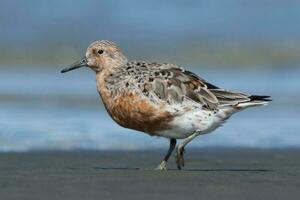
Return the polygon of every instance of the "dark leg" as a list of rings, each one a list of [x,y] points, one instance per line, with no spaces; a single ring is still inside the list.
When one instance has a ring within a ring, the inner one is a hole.
[[[182,168],[183,166],[184,168],[184,147],[180,148],[178,148],[176,152],[176,161],[177,167],[180,171]]]
[[[167,162],[170,156],[175,148],[176,144],[176,139],[172,139],[174,138],[170,139],[170,144],[169,149],[163,160],[164,161],[166,161]]]
[[[156,168],[161,170],[165,170],[167,169],[166,166],[167,162],[170,157],[170,156],[175,148],[176,144],[176,139],[172,139],[174,138],[170,139],[170,144],[169,149],[167,153],[164,158],[160,164],[160,165]]]
[[[183,142],[177,146],[176,151],[177,155],[176,156],[176,161],[177,167],[179,170],[183,168],[181,167],[184,167],[184,149],[186,145],[196,137],[202,133],[199,131],[197,131],[195,132],[187,138],[183,140]]]

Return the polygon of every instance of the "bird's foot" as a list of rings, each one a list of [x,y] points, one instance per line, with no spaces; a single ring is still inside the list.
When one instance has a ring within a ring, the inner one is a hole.
[[[166,171],[167,169],[167,162],[166,161],[162,161],[158,167],[157,166],[156,170],[161,170]]]
[[[184,153],[184,148],[182,147],[177,147],[176,150],[176,161],[177,167],[180,171],[182,168],[183,166],[184,168],[184,155],[183,157]]]

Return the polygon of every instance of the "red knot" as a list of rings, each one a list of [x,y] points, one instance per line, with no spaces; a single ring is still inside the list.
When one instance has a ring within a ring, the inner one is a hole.
[[[270,101],[269,96],[264,96],[252,95],[223,89],[208,82],[192,72],[185,69],[174,64],[162,63],[149,63],[142,61],[128,61],[126,57],[114,42],[103,40],[93,42],[88,48],[85,55],[82,59],[61,71],[63,73],[82,67],[89,67],[96,73],[97,87],[98,91],[106,109],[114,121],[123,127],[140,131],[148,134],[152,136],[159,136],[167,138],[170,140],[169,150],[158,167],[158,169],[167,170],[167,162],[174,149],[176,148],[176,160],[177,168],[180,169],[184,166],[184,149],[187,144],[199,135],[210,133],[217,128],[223,123],[233,114],[246,108],[256,106],[265,105]],[[176,139],[182,139],[182,142],[176,146]]]

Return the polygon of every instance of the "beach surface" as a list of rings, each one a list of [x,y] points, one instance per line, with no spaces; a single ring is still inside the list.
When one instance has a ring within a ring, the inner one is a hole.
[[[107,199],[197,199],[231,199],[260,199],[264,200],[271,199],[299,199],[300,193],[300,163],[299,159],[300,149],[231,149],[210,149],[187,149],[186,156],[186,167],[182,171],[176,170],[174,156],[170,159],[168,171],[156,171],[155,169],[166,150],[124,151],[74,151],[64,152],[48,151],[24,153],[0,153],[0,199],[7,200],[19,199],[26,200],[46,200],[61,199],[68,200]]]

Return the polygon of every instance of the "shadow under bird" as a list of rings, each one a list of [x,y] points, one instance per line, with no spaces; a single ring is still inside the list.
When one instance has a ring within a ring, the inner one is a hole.
[[[152,136],[159,136],[167,138],[170,140],[169,150],[161,162],[157,169],[166,170],[169,157],[176,147],[176,160],[177,168],[180,169],[184,166],[184,149],[187,144],[199,135],[210,133],[217,128],[235,113],[250,107],[265,105],[270,101],[269,96],[263,96],[253,95],[222,89],[212,84],[201,78],[192,72],[186,70],[174,64],[162,63],[149,63],[141,61],[128,61],[126,57],[114,42],[103,40],[93,42],[88,48],[85,55],[82,59],[61,71],[63,73],[82,67],[87,67],[93,70],[96,74],[97,89],[107,111],[113,120],[123,127],[140,131],[148,134]],[[182,142],[176,146],[176,139],[182,139]]]

